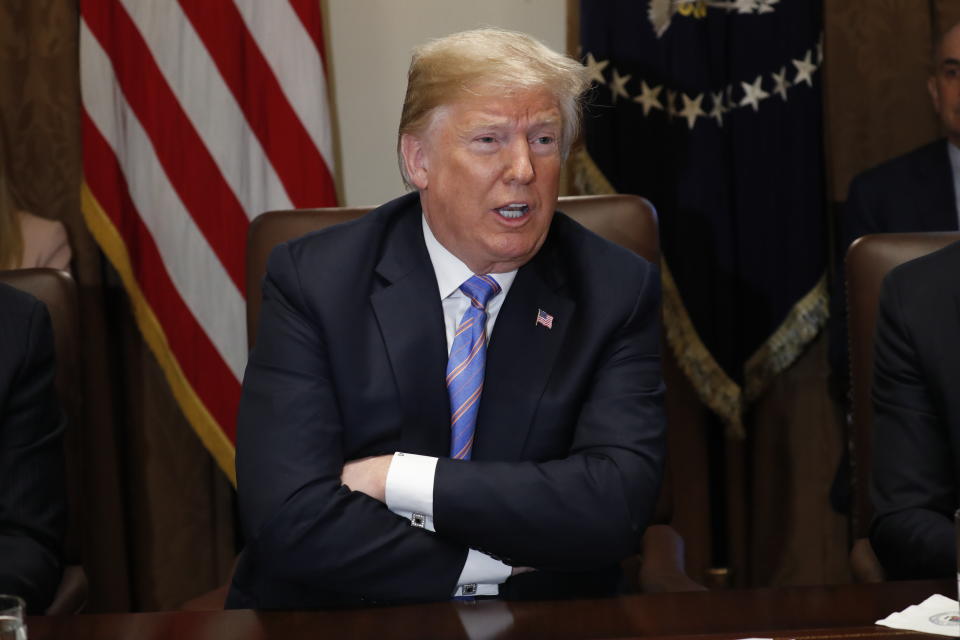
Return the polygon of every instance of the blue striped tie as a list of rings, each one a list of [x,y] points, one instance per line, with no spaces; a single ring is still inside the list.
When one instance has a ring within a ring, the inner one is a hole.
[[[474,275],[460,286],[460,290],[469,298],[471,303],[464,314],[455,334],[448,362],[446,381],[450,400],[451,412],[451,459],[470,460],[484,374],[486,342],[485,330],[487,318],[486,305],[489,299],[501,291],[497,282],[488,275]]]

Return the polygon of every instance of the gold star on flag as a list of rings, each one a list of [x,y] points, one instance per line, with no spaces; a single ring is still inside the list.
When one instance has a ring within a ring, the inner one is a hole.
[[[802,60],[792,60],[792,64],[796,67],[797,73],[793,82],[796,86],[805,81],[812,88],[812,75],[816,70],[817,66],[811,62],[812,51],[808,50]]]
[[[757,13],[759,14],[770,13],[774,12],[773,5],[777,4],[780,0],[759,0],[757,7]]]
[[[790,86],[790,82],[786,77],[786,69],[783,65],[778,72],[773,72],[772,75],[774,82],[773,92],[781,97],[785,103],[787,100],[787,90]]]
[[[617,96],[627,99],[631,98],[625,88],[626,83],[630,80],[631,76],[630,74],[622,76],[618,72],[614,67],[613,72],[613,76],[610,83],[610,86],[613,97],[613,102],[616,102]]]
[[[645,81],[641,81],[641,91],[640,95],[634,97],[633,101],[642,105],[644,116],[648,116],[649,112],[654,109],[664,109],[660,102],[659,95],[663,89],[662,85],[658,85],[652,88],[647,85]]]
[[[606,80],[602,72],[609,63],[609,60],[596,61],[592,53],[588,53],[587,56],[586,66],[588,71],[588,75],[591,80],[600,84],[605,84]]]
[[[708,115],[709,117],[714,118],[717,122],[718,126],[723,126],[723,114],[728,110],[724,104],[724,92],[720,91],[715,93],[711,92],[712,103],[712,107]]]
[[[684,104],[683,108],[678,114],[687,120],[688,128],[692,130],[696,122],[697,117],[706,115],[700,106],[703,98],[703,94],[698,94],[696,98],[689,98],[684,92],[681,96]]]
[[[741,82],[742,87],[745,94],[738,106],[751,106],[755,112],[759,110],[759,102],[768,97],[770,95],[761,88],[762,76],[759,74],[753,83]]]

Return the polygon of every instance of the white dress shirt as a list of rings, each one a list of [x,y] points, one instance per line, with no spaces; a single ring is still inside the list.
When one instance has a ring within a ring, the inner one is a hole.
[[[435,531],[433,520],[433,488],[437,457],[396,452],[391,463],[386,480],[386,504],[391,511],[411,520],[412,525]],[[422,223],[425,242],[435,273],[443,309],[448,355],[452,345],[457,326],[470,304],[469,298],[459,290],[460,285],[475,274],[460,260],[446,249],[434,236],[424,216]],[[470,549],[453,595],[498,595],[498,586],[511,575],[511,567],[477,550]],[[517,270],[502,274],[490,274],[500,285],[501,291],[487,302],[486,335],[490,341],[499,311],[515,278]]]
[[[952,143],[948,141],[948,153],[952,171],[953,183],[955,198],[955,206],[958,218],[958,227],[960,227],[960,150]]]

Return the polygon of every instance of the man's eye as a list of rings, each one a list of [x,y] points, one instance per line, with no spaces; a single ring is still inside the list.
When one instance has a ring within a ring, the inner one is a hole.
[[[534,148],[536,150],[541,153],[554,153],[558,146],[556,137],[551,135],[540,135],[542,136],[537,136],[532,139],[531,144]]]
[[[492,136],[480,136],[476,138],[476,141],[485,144],[492,144],[497,140]]]

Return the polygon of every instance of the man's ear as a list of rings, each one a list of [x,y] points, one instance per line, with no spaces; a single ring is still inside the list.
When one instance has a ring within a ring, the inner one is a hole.
[[[418,136],[409,133],[401,135],[401,154],[403,158],[405,169],[410,180],[417,189],[422,190],[426,189],[428,185],[428,177],[426,152],[423,140]]]
[[[927,86],[933,105],[934,110],[939,114],[941,110],[940,105],[940,98],[936,78],[933,74],[928,79]]]

